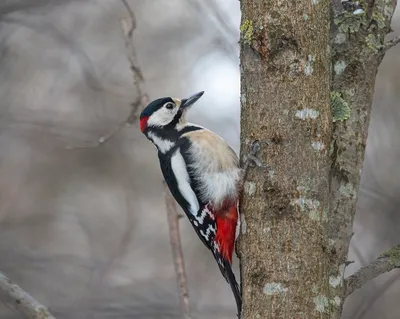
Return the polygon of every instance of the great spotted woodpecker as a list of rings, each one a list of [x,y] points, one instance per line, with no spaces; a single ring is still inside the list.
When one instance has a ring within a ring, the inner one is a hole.
[[[221,137],[203,127],[186,122],[185,115],[189,107],[195,103],[205,92],[200,92],[186,99],[179,99],[170,97],[160,98],[150,102],[140,115],[140,129],[149,140],[156,146],[163,176],[173,196],[184,211],[197,234],[207,248],[211,250],[222,274],[230,285],[236,301],[238,314],[240,316],[242,302],[238,284],[231,267],[233,250],[239,224],[238,201],[243,174],[236,154]]]

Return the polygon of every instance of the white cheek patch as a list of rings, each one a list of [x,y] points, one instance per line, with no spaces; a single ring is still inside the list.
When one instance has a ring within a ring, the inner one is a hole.
[[[200,207],[196,196],[193,190],[190,185],[190,179],[189,175],[187,171],[186,164],[181,154],[179,149],[175,151],[171,158],[171,166],[174,174],[177,181],[178,187],[182,195],[189,204],[189,210],[192,215],[196,216],[198,211]]]
[[[161,107],[161,108],[152,114],[149,118],[147,122],[148,127],[149,126],[153,126],[157,127],[164,126],[168,124],[172,121],[175,116],[177,112],[177,108],[175,108],[171,110],[169,110],[163,107]]]

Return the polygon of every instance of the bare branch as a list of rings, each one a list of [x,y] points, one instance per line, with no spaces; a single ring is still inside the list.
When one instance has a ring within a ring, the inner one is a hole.
[[[368,282],[379,276],[392,270],[400,267],[400,245],[397,245],[388,251],[384,253],[377,258],[368,265],[361,268],[357,272],[350,276],[345,280],[347,287],[346,292],[346,296],[351,295],[355,290],[360,288]]]
[[[163,183],[165,190],[165,198],[168,220],[169,231],[170,237],[170,241],[174,263],[178,286],[181,309],[185,319],[190,319],[189,296],[186,276],[183,256],[180,237],[179,228],[179,221],[180,215],[178,212],[176,204],[170,193],[170,192],[164,180]]]
[[[12,282],[10,279],[0,272],[0,300],[3,300],[3,298],[10,302],[14,309],[28,318],[37,319],[56,319],[50,313],[48,309],[37,301],[20,287]]]
[[[97,146],[106,142],[107,141],[125,127],[126,124],[133,124],[139,115],[137,114],[140,109],[148,104],[149,100],[147,93],[145,93],[142,87],[144,84],[144,78],[141,70],[137,61],[136,51],[134,47],[133,38],[133,32],[136,27],[136,19],[132,10],[126,0],[121,0],[128,12],[130,19],[121,19],[121,25],[124,35],[128,59],[130,63],[133,76],[133,80],[137,98],[131,105],[131,111],[129,115],[126,120],[117,125],[111,132],[99,138]]]
[[[398,36],[393,39],[388,41],[389,42],[386,42],[382,50],[383,52],[384,53],[385,53],[390,49],[400,43],[400,36]]]
[[[133,32],[136,27],[136,20],[133,11],[130,7],[126,0],[121,0],[126,9],[127,10],[131,20],[131,27],[129,31],[129,36],[132,36]]]
[[[136,51],[134,47],[133,38],[133,32],[136,27],[136,19],[132,10],[126,0],[121,0],[128,12],[130,19],[121,19],[121,25],[124,35],[128,59],[130,63],[133,76],[134,84],[136,91],[137,98],[131,105],[131,111],[127,119],[122,122],[115,127],[111,132],[99,138],[96,146],[103,144],[124,128],[126,124],[133,124],[138,116],[138,111],[143,107],[147,105],[149,101],[149,98],[142,88],[144,84],[144,78],[141,70],[137,61]]]
[[[132,10],[126,0],[121,0],[123,4],[126,8],[129,15],[129,19],[121,19],[121,26],[125,41],[125,46],[127,51],[127,55],[133,75],[134,88],[136,91],[136,99],[131,104],[131,111],[127,118],[114,127],[110,132],[100,137],[94,142],[90,144],[76,147],[74,146],[68,146],[67,149],[95,148],[100,146],[108,141],[118,133],[128,124],[133,124],[138,117],[138,112],[149,103],[149,97],[142,87],[144,84],[144,78],[137,61],[136,51],[134,47],[133,38],[133,33],[136,27],[136,19]]]

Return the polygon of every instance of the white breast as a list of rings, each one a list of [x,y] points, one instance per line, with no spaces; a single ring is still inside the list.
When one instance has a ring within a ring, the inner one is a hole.
[[[192,163],[190,168],[194,170],[196,177],[200,185],[201,201],[210,202],[217,207],[225,201],[231,199],[235,200],[238,196],[238,188],[241,175],[241,170],[238,164],[238,158],[234,152],[222,138],[208,130],[202,130],[184,134],[190,138],[191,144],[188,154]]]

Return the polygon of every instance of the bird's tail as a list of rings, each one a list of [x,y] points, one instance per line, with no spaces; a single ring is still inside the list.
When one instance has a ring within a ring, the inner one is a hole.
[[[224,277],[230,285],[232,291],[236,302],[238,314],[238,318],[240,319],[241,315],[242,304],[242,300],[240,290],[231,266],[231,263],[227,260],[223,258],[220,256],[217,257],[217,262],[219,258],[221,262],[222,263],[218,262],[218,264],[221,272]]]

